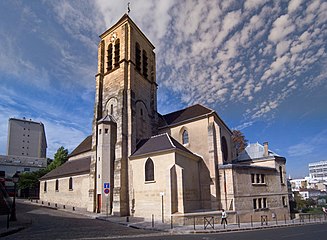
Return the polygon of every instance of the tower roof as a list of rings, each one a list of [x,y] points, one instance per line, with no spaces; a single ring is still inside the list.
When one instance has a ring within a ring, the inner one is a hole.
[[[101,123],[116,123],[116,121],[112,115],[106,115],[106,116],[99,120],[98,123],[98,124]]]
[[[145,40],[149,43],[152,48],[155,49],[154,45],[153,45],[150,41],[143,33],[140,29],[129,16],[129,15],[125,13],[118,21],[103,33],[99,36],[99,37],[103,39],[105,37],[111,32],[115,29],[120,25],[125,22],[129,22],[139,33],[139,34],[143,36]]]

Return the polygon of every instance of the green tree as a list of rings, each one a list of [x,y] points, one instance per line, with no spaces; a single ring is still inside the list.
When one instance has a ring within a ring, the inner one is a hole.
[[[248,140],[246,139],[245,138],[244,134],[239,130],[233,130],[232,133],[232,140],[236,149],[237,155],[245,149],[247,145]]]
[[[37,171],[31,172],[25,172],[21,174],[20,175],[20,179],[18,185],[19,189],[33,188],[37,187],[39,184],[39,179],[46,174],[64,163],[68,160],[68,150],[61,146],[57,151],[54,156],[54,161],[49,161],[52,159],[47,158],[47,163],[51,162],[45,169],[41,169]]]
[[[68,160],[68,150],[61,146],[57,151],[54,156],[54,160],[52,161],[48,167],[48,168],[50,171],[58,167],[64,163]]]

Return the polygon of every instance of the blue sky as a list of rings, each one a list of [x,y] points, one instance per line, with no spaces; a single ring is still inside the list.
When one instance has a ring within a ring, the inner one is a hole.
[[[164,114],[199,102],[216,110],[229,127],[242,130],[249,142],[269,142],[270,149],[287,158],[287,172],[293,177],[305,176],[308,172],[308,163],[327,159],[327,5],[327,1],[283,0],[265,1],[259,0],[235,1],[155,0],[132,0],[130,16],[156,47],[158,94],[158,111]],[[93,115],[98,36],[119,19],[126,11],[128,1],[121,0],[71,1],[24,1],[0,1],[0,154],[6,154],[8,119],[12,117],[24,117],[45,123],[48,145],[48,156],[52,157],[55,151],[62,145],[71,151],[90,133]]]

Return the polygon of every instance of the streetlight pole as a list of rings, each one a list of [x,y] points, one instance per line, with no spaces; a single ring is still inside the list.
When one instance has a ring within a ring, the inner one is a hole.
[[[16,184],[17,184],[19,180],[19,176],[17,172],[16,172],[13,176],[12,180],[14,184],[14,194],[12,206],[11,210],[10,221],[17,221],[16,214],[16,202],[15,204],[16,196]]]

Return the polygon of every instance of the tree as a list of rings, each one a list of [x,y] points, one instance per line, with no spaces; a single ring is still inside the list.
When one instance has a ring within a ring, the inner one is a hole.
[[[244,134],[239,130],[233,130],[232,133],[233,133],[232,138],[232,140],[236,149],[237,153],[237,155],[245,149],[247,145],[248,140],[246,139],[245,138]]]
[[[49,172],[58,167],[64,163],[68,160],[68,150],[61,146],[57,151],[54,156],[54,160],[44,169],[41,169],[37,171],[33,172],[25,172],[21,174],[20,175],[20,179],[18,185],[20,189],[33,188],[37,187],[39,184],[39,178],[40,178]],[[49,159],[47,159],[48,164],[49,163]]]
[[[48,167],[50,171],[58,167],[64,163],[68,160],[68,150],[61,146],[57,151],[54,156],[54,160],[52,161]]]

